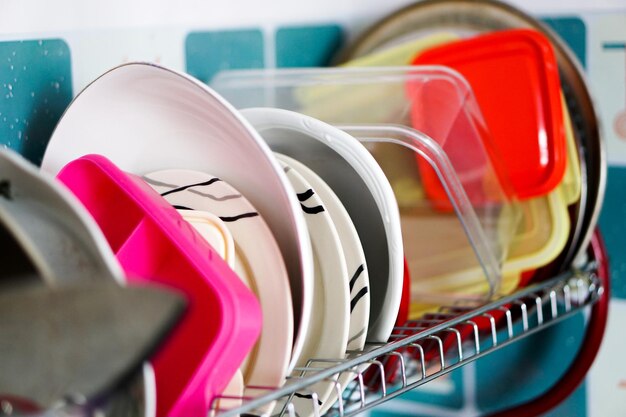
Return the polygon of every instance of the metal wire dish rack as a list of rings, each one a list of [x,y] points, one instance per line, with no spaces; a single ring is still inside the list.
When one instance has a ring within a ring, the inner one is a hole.
[[[595,303],[603,295],[604,288],[596,273],[596,262],[590,262],[584,268],[567,272],[554,278],[526,288],[483,305],[454,305],[441,307],[438,312],[427,314],[418,320],[413,320],[395,328],[389,342],[382,344],[367,344],[363,351],[347,353],[344,359],[324,358],[311,358],[304,367],[296,368],[283,387],[246,387],[260,392],[258,396],[238,398],[225,396],[214,399],[210,416],[233,417],[241,415],[266,415],[267,405],[276,402],[272,416],[303,416],[295,404],[310,401],[307,414],[345,417],[352,416],[381,404],[393,398],[569,317]],[[327,411],[321,414],[322,406],[317,390],[324,384],[331,384],[339,400]],[[353,374],[353,379],[344,388],[338,381],[340,374]]]

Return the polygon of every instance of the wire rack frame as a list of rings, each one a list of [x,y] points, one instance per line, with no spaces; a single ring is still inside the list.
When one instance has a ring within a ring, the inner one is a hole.
[[[483,305],[454,305],[441,307],[438,312],[428,314],[395,328],[388,343],[368,343],[363,351],[347,353],[345,358],[311,358],[304,367],[296,368],[283,387],[246,387],[259,392],[257,397],[218,397],[214,400],[209,415],[219,417],[233,417],[241,415],[268,415],[267,410],[273,408],[272,417],[317,417],[323,414],[328,416],[349,417],[374,407],[417,387],[571,316],[596,302],[604,290],[595,272],[596,265],[592,262],[581,269],[567,272],[547,281],[526,288]],[[321,413],[323,406],[320,387],[333,388],[338,399],[325,413]],[[351,382],[342,387],[338,380],[340,375],[346,373],[352,375]],[[307,411],[299,410],[295,403],[302,404],[302,398],[311,400]],[[234,408],[226,409],[225,403]]]

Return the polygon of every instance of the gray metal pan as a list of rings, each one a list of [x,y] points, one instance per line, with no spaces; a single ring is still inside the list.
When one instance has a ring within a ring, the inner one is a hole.
[[[10,235],[31,261],[37,274],[49,285],[56,286],[84,281],[94,277],[106,276],[121,280],[122,276],[121,268],[99,228],[75,198],[56,181],[39,172],[37,168],[12,151],[5,149],[0,151],[0,228],[4,230],[3,236]],[[8,268],[0,274],[9,273]]]

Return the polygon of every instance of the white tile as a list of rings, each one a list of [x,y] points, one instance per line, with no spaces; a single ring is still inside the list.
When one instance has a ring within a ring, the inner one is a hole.
[[[589,417],[623,417],[626,409],[626,334],[624,328],[626,321],[626,301],[622,300],[612,299],[610,304],[608,324],[602,345],[597,358],[590,371],[587,385]]]

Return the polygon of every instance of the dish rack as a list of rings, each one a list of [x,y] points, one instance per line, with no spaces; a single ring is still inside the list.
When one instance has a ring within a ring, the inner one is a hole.
[[[598,275],[596,261],[590,261],[583,268],[566,272],[546,281],[522,289],[514,293],[484,304],[458,304],[440,307],[437,312],[424,315],[421,319],[409,321],[400,327],[396,327],[388,343],[368,343],[362,352],[347,352],[346,359],[311,358],[304,367],[297,368],[282,388],[264,387],[248,387],[259,391],[259,396],[239,398],[224,396],[214,399],[211,414],[221,417],[262,414],[256,411],[273,402],[278,401],[273,415],[295,417],[299,415],[291,401],[294,397],[309,398],[312,402],[315,417],[320,417],[320,403],[313,386],[325,382],[333,385],[340,400],[324,415],[344,417],[353,416],[372,408],[524,338],[568,318],[592,305],[602,297],[605,289]],[[354,373],[354,379],[345,389],[336,381],[340,373]],[[224,400],[240,402],[236,407],[228,409],[219,406]],[[388,373],[391,360],[396,363],[393,377]],[[365,365],[369,365],[369,371],[363,371]]]

